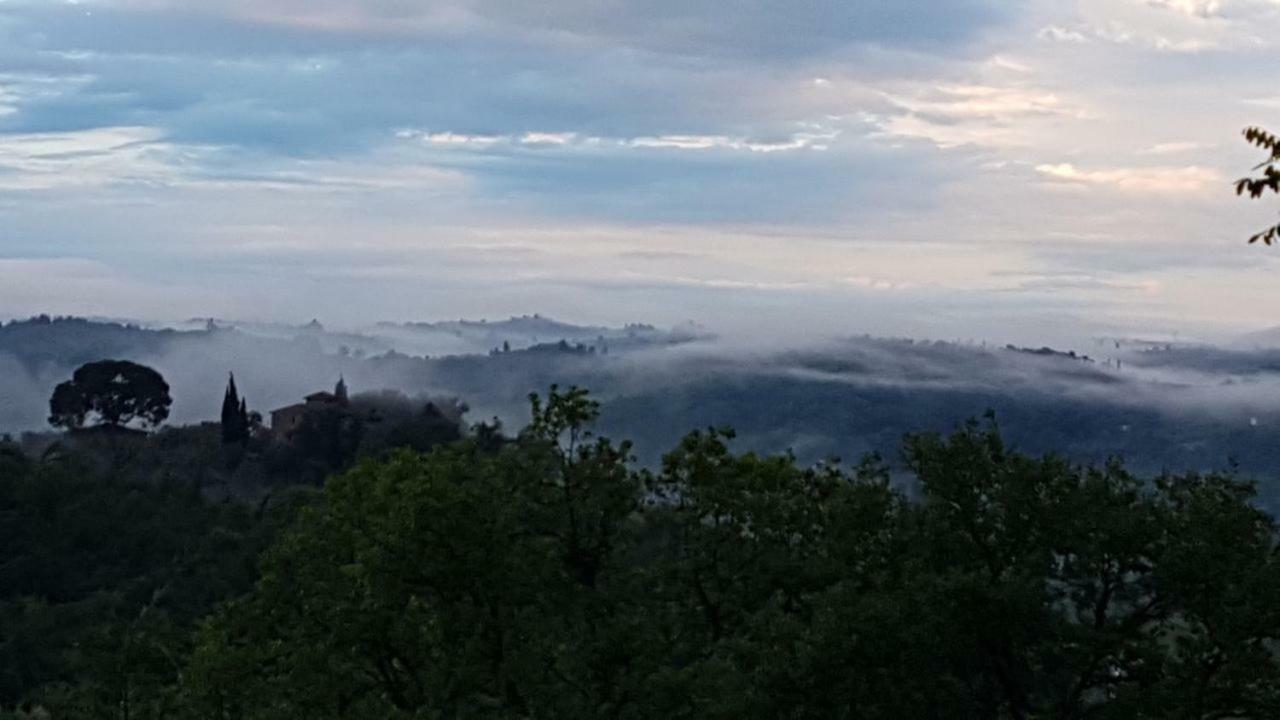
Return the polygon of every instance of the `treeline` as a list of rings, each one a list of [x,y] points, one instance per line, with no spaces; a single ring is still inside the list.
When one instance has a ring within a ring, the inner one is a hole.
[[[164,403],[130,393],[114,392],[110,403],[95,395],[89,396],[98,411],[66,401],[65,396],[78,394],[72,382],[60,385],[50,404],[54,421],[69,428],[65,433],[25,433],[10,445],[26,455],[70,457],[126,483],[174,483],[195,487],[210,498],[234,497],[251,502],[291,486],[320,486],[328,476],[347,469],[362,459],[385,457],[394,450],[406,448],[422,452],[463,437],[463,416],[468,408],[454,398],[412,398],[400,392],[387,390],[357,394],[344,404],[308,409],[297,426],[285,434],[265,427],[260,414],[249,410],[246,402],[236,394],[233,380],[225,396],[220,422],[158,427],[148,433],[131,424],[105,420],[118,406],[136,409],[149,402],[156,407],[149,424],[157,426],[167,410],[167,392]],[[497,432],[496,422],[486,430]]]
[[[27,320],[13,320],[0,324],[0,352],[12,355],[33,371],[44,366],[72,367],[105,357],[136,356],[158,352],[174,339],[194,335],[173,330],[143,328],[135,324],[98,321],[75,317],[53,317],[41,315]]]
[[[1032,458],[1007,447],[993,421],[968,423],[952,434],[907,437],[902,456],[916,483],[908,490],[893,487],[886,464],[873,457],[852,468],[799,466],[792,457],[735,454],[727,430],[690,433],[653,471],[634,469],[630,446],[590,435],[597,408],[583,391],[553,392],[544,401],[534,398],[531,423],[514,438],[486,430],[423,454],[405,451],[332,477],[318,497],[256,509],[205,501],[176,487],[121,485],[87,475],[59,458],[33,462],[8,451],[0,478],[3,542],[0,576],[4,623],[0,632],[0,703],[21,717],[218,718],[1264,718],[1280,707],[1280,581],[1274,521],[1251,504],[1252,486],[1228,475],[1137,478],[1117,462],[1085,469],[1054,457]]]

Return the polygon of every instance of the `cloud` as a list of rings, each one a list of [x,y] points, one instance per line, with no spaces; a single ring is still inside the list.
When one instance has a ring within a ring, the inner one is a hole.
[[[542,35],[595,45],[624,46],[651,52],[696,56],[717,55],[740,57],[815,55],[854,43],[913,47],[932,52],[962,42],[1009,15],[1003,3],[992,0],[900,0],[892,4],[870,0],[821,0],[796,4],[757,0],[736,3],[730,13],[716,0],[636,0],[625,3],[602,4],[591,0],[569,0],[533,6],[518,0],[430,0],[408,3],[398,0],[309,0],[210,0],[201,4],[201,15],[247,25],[265,25],[328,35],[414,37],[467,33]],[[170,16],[191,16],[188,3],[171,0],[103,0],[81,4],[73,13],[78,15],[88,8],[137,21],[158,22]]]
[[[77,4],[4,3],[0,12],[19,55],[49,65],[31,84],[45,89],[15,95],[0,80],[0,137],[89,134],[113,128],[142,128],[151,133],[146,144],[114,150],[120,170],[80,176],[99,184],[254,185],[266,189],[377,188],[372,163],[385,162],[388,186],[416,181],[395,154],[476,190],[478,206],[498,202],[520,213],[577,214],[626,221],[825,221],[848,212],[866,181],[852,176],[855,171],[893,183],[921,159],[909,151],[890,161],[875,144],[860,138],[866,128],[843,96],[813,81],[827,69],[844,67],[857,56],[867,73],[902,72],[902,58],[923,69],[932,56],[952,60],[1013,15],[1003,4],[987,0],[827,1],[793,6],[758,0],[737,4],[732,14],[712,2],[626,2],[605,12],[595,3],[573,1],[538,7],[500,0],[317,2],[213,0],[198,7],[164,0],[86,0]],[[62,161],[8,181],[49,190],[79,184],[77,166]]]
[[[1269,47],[1273,41],[1264,28],[1275,22],[1277,4],[1270,0],[1082,0],[1074,17],[1059,17],[1060,21],[1044,24],[1037,35],[1039,39],[1077,45],[1099,43],[1128,46],[1150,52],[1182,54],[1195,54]]]
[[[886,98],[896,109],[878,120],[881,133],[888,136],[925,139],[945,148],[967,145],[992,146],[1029,145],[1036,139],[1036,122],[1065,118],[1083,119],[1090,115],[1086,110],[1066,101],[1057,94],[1023,82],[1013,84],[995,85],[971,83],[938,86],[920,85],[908,90],[885,94]]]
[[[1223,9],[1225,4],[1223,0],[1146,0],[1147,4],[1153,7],[1170,10],[1194,17],[1201,18],[1209,18],[1218,16]]]
[[[1078,43],[1087,43],[1091,39],[1085,34],[1079,30],[1066,28],[1054,25],[1050,25],[1040,29],[1037,33],[1037,37],[1043,40],[1047,40],[1059,42]]]
[[[0,135],[0,188],[11,190],[31,190],[116,184],[144,184],[169,181],[174,178],[183,155],[193,157],[196,151],[192,148],[181,149],[162,141],[162,133],[153,128],[137,127],[106,127],[73,132]]]
[[[1103,42],[1121,45],[1128,45],[1163,52],[1195,54],[1218,48],[1227,40],[1219,32],[1211,35],[1178,33],[1167,35],[1154,31],[1135,28],[1123,23],[1114,21],[1100,26],[1080,26],[1072,29],[1055,26],[1043,27],[1037,34],[1037,38],[1061,43],[1084,44],[1095,42]],[[1238,43],[1240,38],[1233,38]]]
[[[1209,187],[1222,184],[1224,180],[1220,173],[1213,169],[1197,166],[1175,167],[1163,167],[1111,168],[1087,170],[1081,169],[1070,163],[1037,165],[1035,169],[1040,174],[1056,181],[1075,184],[1113,187],[1124,191],[1146,193],[1168,193],[1177,194],[1202,192]]]
[[[443,132],[418,133],[410,130],[402,130],[397,133],[397,137],[406,138],[418,137],[424,144],[437,146],[474,147],[488,147],[498,143],[510,143],[514,139],[510,136],[482,135],[475,135],[451,132],[447,131]]]
[[[461,180],[447,170],[386,162],[378,163],[365,160],[291,159],[276,161],[271,168],[252,170],[237,167],[236,153],[225,148],[169,142],[160,128],[138,127],[105,127],[93,129],[29,134],[0,134],[0,188],[15,191],[42,191],[104,187],[193,187],[222,188],[238,186],[285,191],[305,188],[326,191],[384,189],[412,187],[436,189],[458,184]]]
[[[1154,5],[1142,0],[1007,3],[988,0],[741,2],[642,0],[529,4],[512,0],[207,0],[82,0],[76,3],[0,0],[0,256],[87,259],[123,278],[184,297],[309,319],[308,308],[321,305],[336,313],[466,313],[467,302],[490,314],[523,313],[545,296],[562,308],[642,316],[752,308],[751,292],[767,295],[779,317],[812,312],[785,299],[826,293],[835,309],[853,293],[900,296],[907,306],[939,288],[971,294],[974,309],[992,292],[1121,304],[1129,286],[1154,276],[1166,289],[1161,298],[1182,297],[1158,258],[1124,250],[1124,278],[1098,275],[1106,252],[1079,260],[1040,252],[1045,243],[1079,248],[1145,239],[1159,212],[1163,248],[1186,270],[1208,242],[1230,242],[1238,208],[1224,181],[1253,158],[1230,137],[1267,106],[1245,103],[1272,93],[1268,40],[1278,29],[1275,3],[1252,0]],[[1022,286],[992,269],[1049,277],[1066,266],[1103,284],[1076,279]],[[1221,269],[1224,285],[1261,271],[1246,265]],[[164,294],[132,288],[130,308]],[[646,299],[645,287],[662,287],[664,302]],[[42,287],[27,282],[21,290],[39,300]],[[255,288],[289,285],[275,296]],[[1242,213],[1240,235],[1255,224]]]
[[[403,129],[397,132],[397,137],[404,139],[416,139],[430,147],[485,150],[501,149],[507,151],[523,147],[573,148],[579,150],[639,149],[660,150],[721,150],[766,153],[807,149],[825,150],[839,132],[815,133],[794,133],[788,137],[776,139],[757,139],[719,135],[674,135],[623,137],[582,136],[573,132],[548,132],[530,131],[517,135],[471,135],[447,131],[431,132]]]
[[[1057,273],[1049,275],[1028,275],[1021,280],[1019,287],[1026,290],[1077,291],[1132,292],[1159,293],[1162,287],[1160,281],[1151,279],[1123,280],[1108,279],[1090,274]]]
[[[1155,144],[1144,150],[1144,154],[1155,155],[1177,155],[1190,153],[1206,149],[1212,146],[1206,144],[1192,141],[1184,141],[1178,142],[1165,142]]]
[[[14,103],[5,92],[0,132],[41,132],[109,126],[159,126],[175,142],[253,147],[294,154],[360,152],[402,127],[428,127],[467,137],[535,132],[620,137],[683,135],[765,136],[788,131],[768,114],[790,115],[782,123],[814,119],[787,112],[792,73],[831,57],[896,48],[922,56],[950,56],[1011,14],[994,0],[821,1],[797,6],[760,0],[738,3],[730,14],[717,2],[630,2],[608,6],[578,1],[538,5],[491,0],[421,2],[317,0],[313,2],[213,0],[194,9],[188,3],[147,0],[92,0],[78,3],[5,3],[0,13],[13,27],[11,51],[27,59],[58,60],[43,77],[76,84]]]

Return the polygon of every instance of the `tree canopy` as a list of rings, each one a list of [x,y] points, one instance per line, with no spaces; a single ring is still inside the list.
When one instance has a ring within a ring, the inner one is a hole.
[[[155,427],[167,419],[172,401],[168,385],[160,374],[149,367],[128,361],[105,360],[84,364],[73,373],[72,379],[57,385],[50,399],[50,423],[55,426],[73,429],[82,427],[91,415],[96,417],[98,424],[116,428],[123,427],[135,420],[140,420],[144,426]]]
[[[715,429],[690,433],[654,473],[630,468],[628,447],[589,434],[596,407],[581,391],[553,392],[515,444],[491,454],[468,442],[361,466],[328,482],[323,503],[308,510],[265,556],[255,591],[223,609],[204,626],[189,672],[189,700],[205,717],[770,718],[1267,717],[1280,702],[1280,578],[1274,521],[1250,505],[1251,486],[1228,476],[1169,476],[1143,482],[1117,463],[1082,469],[1055,457],[1031,458],[1006,447],[994,423],[970,423],[949,437],[913,436],[903,450],[919,492],[894,489],[886,466],[873,457],[854,468],[799,468],[792,458],[733,454],[730,432]]]
[[[872,456],[851,467],[830,463],[803,467],[791,456],[736,453],[732,430],[712,428],[691,432],[653,468],[636,467],[629,447],[592,434],[598,407],[584,391],[554,389],[531,402],[532,420],[513,438],[488,425],[427,452],[380,450],[296,502],[210,502],[180,478],[128,483],[65,450],[31,458],[0,442],[0,717],[253,720],[269,718],[1126,718],[1269,718],[1280,704],[1280,561],[1275,520],[1254,506],[1253,485],[1230,475],[1134,476],[1119,460],[1093,467],[1021,453],[1007,444],[994,420],[968,422],[949,435],[909,435],[897,466]],[[183,436],[168,431],[149,439],[174,453]]]

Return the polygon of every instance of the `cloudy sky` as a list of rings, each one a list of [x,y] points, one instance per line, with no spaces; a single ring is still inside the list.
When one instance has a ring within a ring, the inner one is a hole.
[[[1230,184],[1259,159],[1238,136],[1246,124],[1280,125],[1280,86],[1276,85],[1280,0],[227,0],[0,0],[0,317],[52,312],[176,319],[199,315],[356,323],[364,320],[499,316],[536,311],[582,321],[648,321],[995,335],[1007,327],[1042,329],[1069,322],[1158,332],[1277,325],[1278,252],[1242,243],[1276,216],[1276,204],[1237,200]]]

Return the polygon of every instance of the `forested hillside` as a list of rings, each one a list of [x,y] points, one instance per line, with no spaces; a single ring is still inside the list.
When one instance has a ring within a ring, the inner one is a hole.
[[[181,479],[134,483],[67,450],[28,458],[11,445],[0,446],[0,711],[14,718],[673,718],[1270,717],[1280,698],[1280,574],[1276,523],[1251,505],[1251,486],[1226,475],[1135,477],[1119,462],[1083,468],[1056,457],[1035,458],[1009,449],[993,422],[970,422],[948,435],[909,436],[901,448],[915,490],[895,490],[887,466],[873,456],[853,466],[802,466],[792,457],[738,453],[731,432],[714,430],[689,433],[652,472],[634,466],[629,443],[614,443],[590,433],[598,408],[583,392],[555,390],[532,403],[532,420],[513,438],[484,429],[425,454],[404,450],[328,479],[321,494],[294,490],[252,505],[208,500]]]
[[[1269,480],[1280,468],[1280,445],[1266,440],[1279,425],[1280,372],[1275,350],[1107,341],[1081,351],[867,337],[816,342],[810,347],[778,347],[766,342],[726,344],[642,325],[611,329],[574,326],[531,316],[506,321],[375,327],[369,337],[312,326],[233,329],[217,325],[174,332],[64,318],[11,322],[0,328],[0,433],[45,428],[51,391],[81,362],[109,358],[132,360],[157,368],[175,389],[170,424],[187,426],[217,419],[228,372],[234,372],[248,406],[269,421],[269,412],[345,378],[357,395],[392,389],[407,395],[458,398],[470,407],[473,418],[523,422],[526,393],[552,384],[589,386],[602,404],[601,430],[614,436],[633,438],[640,463],[653,468],[686,428],[733,425],[743,448],[766,453],[793,451],[805,463],[878,451],[896,467],[903,434],[943,430],[994,409],[1012,445],[1030,453],[1058,452],[1076,461],[1100,463],[1119,455],[1141,472],[1238,469],[1262,480],[1262,495],[1269,505],[1276,494]],[[399,334],[454,335],[456,331],[488,351],[426,356],[409,352],[413,344],[397,345]],[[544,335],[564,331],[571,340]],[[363,352],[361,342],[383,351]]]

